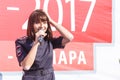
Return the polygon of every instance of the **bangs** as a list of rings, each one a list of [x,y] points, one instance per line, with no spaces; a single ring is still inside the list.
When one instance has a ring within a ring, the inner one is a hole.
[[[33,20],[33,23],[40,23],[46,21],[47,21],[47,17],[45,15],[39,16],[41,15],[36,15]]]

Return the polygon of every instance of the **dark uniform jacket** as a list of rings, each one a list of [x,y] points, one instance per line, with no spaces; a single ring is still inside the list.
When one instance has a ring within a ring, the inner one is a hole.
[[[62,41],[63,37],[59,37],[57,38],[53,38],[53,40],[49,41],[43,40],[41,45],[38,46],[36,57],[34,62],[31,68],[29,68],[31,69],[27,71],[23,70],[24,72],[24,76],[23,74],[22,80],[54,80],[54,74],[52,65],[54,64],[52,64],[53,60],[53,49],[58,48],[64,48],[64,46],[62,46]],[[26,36],[21,38],[20,38],[15,41],[16,47],[16,55],[20,66],[20,63],[26,56],[29,52],[33,44],[33,41],[27,37]]]

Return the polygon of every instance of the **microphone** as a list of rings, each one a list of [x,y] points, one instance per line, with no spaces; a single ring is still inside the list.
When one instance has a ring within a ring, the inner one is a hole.
[[[41,42],[43,41],[44,37],[42,34],[38,39],[38,42],[42,43]]]

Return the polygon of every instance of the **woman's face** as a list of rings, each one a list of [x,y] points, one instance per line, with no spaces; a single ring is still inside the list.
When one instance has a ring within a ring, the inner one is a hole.
[[[39,23],[34,23],[33,27],[34,27],[35,32],[39,32],[37,31],[41,30],[43,31],[46,32],[48,27],[47,22],[48,21],[43,21]]]

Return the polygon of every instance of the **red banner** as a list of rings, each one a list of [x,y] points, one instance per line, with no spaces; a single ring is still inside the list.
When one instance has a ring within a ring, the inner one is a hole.
[[[79,42],[111,42],[112,27],[111,22],[111,7],[112,3],[111,0],[103,0],[105,1],[97,0],[34,0],[24,0],[26,1],[21,0],[13,1],[15,0],[9,1],[11,0],[1,0],[0,3],[0,25],[0,40],[14,40],[18,37],[24,35],[26,35],[26,31],[27,25],[26,27],[28,17],[29,15],[34,9],[41,8],[47,9],[51,17],[59,23],[64,25],[69,30],[74,34],[75,38],[73,41],[76,42],[76,41]],[[29,5],[28,3],[29,1]]]
[[[111,43],[112,41],[112,0],[16,0],[0,0],[0,45],[1,43],[0,50],[2,55],[0,57],[0,63],[4,63],[0,66],[0,71],[7,71],[20,70],[16,57],[14,41],[18,38],[22,36],[26,35],[27,21],[30,14],[33,10],[38,9],[42,9],[40,8],[47,10],[50,15],[54,20],[60,24],[63,24],[74,36],[74,40],[69,44],[68,44],[64,50],[54,50],[54,64],[55,70],[94,70],[94,66],[93,43]],[[54,31],[54,36],[58,36],[60,34],[52,27],[53,33]]]
[[[83,43],[71,43],[69,44],[68,44],[64,50],[62,50],[58,49],[54,51],[54,58],[53,63],[56,70],[93,70],[94,68],[94,64],[93,57],[94,59],[93,51],[93,47],[92,43],[85,44]]]

